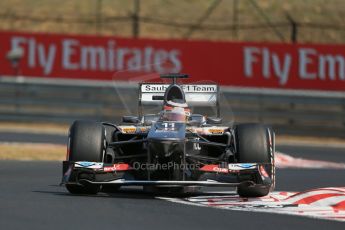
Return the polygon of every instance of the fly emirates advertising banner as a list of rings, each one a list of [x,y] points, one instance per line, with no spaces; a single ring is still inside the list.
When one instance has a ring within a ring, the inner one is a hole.
[[[25,52],[19,63],[19,72],[21,76],[34,77],[97,80],[129,80],[123,78],[145,75],[152,73],[176,73],[181,72],[190,74],[192,82],[208,80],[214,81],[222,85],[248,87],[260,87],[284,89],[299,89],[345,91],[345,45],[325,45],[270,43],[197,41],[136,39],[100,36],[82,36],[30,33],[0,32],[0,76],[6,76],[14,75],[15,71],[11,63],[6,57],[9,51],[20,48]]]

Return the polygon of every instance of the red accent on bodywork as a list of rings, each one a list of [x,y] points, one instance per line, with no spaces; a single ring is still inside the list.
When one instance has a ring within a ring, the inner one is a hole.
[[[229,172],[228,168],[221,168],[217,165],[207,165],[203,166],[200,170],[201,171],[214,172],[223,173],[227,173]]]
[[[104,172],[119,171],[126,171],[132,169],[131,166],[130,166],[127,164],[115,164],[112,166],[104,167],[103,170]]]

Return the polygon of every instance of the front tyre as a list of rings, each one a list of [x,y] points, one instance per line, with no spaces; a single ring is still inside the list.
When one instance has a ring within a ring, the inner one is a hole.
[[[271,171],[267,172],[270,178],[272,183],[268,185],[260,184],[251,185],[246,183],[239,185],[237,189],[238,194],[242,197],[259,197],[268,195],[268,193],[274,189],[275,180],[274,157],[275,146],[274,139],[274,132],[267,127],[259,124],[242,124],[236,126],[235,130],[236,140],[237,158],[239,163],[268,163],[272,165]]]
[[[104,126],[100,123],[89,121],[75,121],[70,128],[69,135],[69,143],[68,145],[69,153],[66,160],[71,161],[80,161],[99,162],[103,162],[104,160],[106,145],[105,130]],[[94,185],[68,184],[66,184],[66,187],[69,192],[73,194],[97,194],[100,190],[100,186]],[[82,174],[81,173],[80,178],[74,178],[78,175],[71,175],[72,181],[70,182],[74,182],[78,179],[91,179],[92,175]]]

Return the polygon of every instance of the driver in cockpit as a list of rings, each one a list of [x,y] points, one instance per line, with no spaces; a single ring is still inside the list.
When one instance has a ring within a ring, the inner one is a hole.
[[[161,113],[160,120],[165,121],[172,121],[187,122],[190,115],[190,109],[189,109],[187,104],[186,103],[182,103],[170,101],[167,101],[163,107],[163,111]]]

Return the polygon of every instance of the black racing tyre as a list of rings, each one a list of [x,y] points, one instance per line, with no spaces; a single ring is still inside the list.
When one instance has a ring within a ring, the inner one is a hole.
[[[70,129],[69,138],[69,154],[68,161],[82,161],[99,162],[103,162],[104,155],[106,144],[105,133],[105,129],[101,123],[94,122],[90,121],[75,121],[72,125]]]
[[[237,187],[237,191],[240,196],[245,197],[258,197],[265,196],[273,189],[274,185],[274,132],[266,126],[258,124],[242,124],[236,126],[235,130],[236,140],[236,146],[238,163],[273,163],[272,170],[269,174],[272,180],[272,185],[252,185],[244,184]]]
[[[69,150],[68,161],[82,161],[99,162],[103,162],[104,158],[105,151],[106,145],[105,133],[105,129],[101,123],[94,122],[90,121],[75,121],[72,125],[70,129],[69,136]],[[73,194],[96,194],[100,190],[100,186],[88,185],[66,184],[66,187],[69,192]]]
[[[237,192],[240,197],[262,197],[268,195],[270,191],[270,187],[269,186],[259,185],[248,185],[244,184],[246,185],[239,185],[237,188]]]

